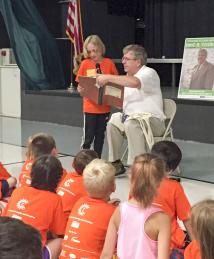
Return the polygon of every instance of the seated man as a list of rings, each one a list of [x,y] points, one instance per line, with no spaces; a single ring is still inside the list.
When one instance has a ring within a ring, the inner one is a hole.
[[[127,45],[123,50],[123,55],[122,62],[126,75],[97,75],[97,83],[101,86],[105,85],[108,83],[114,83],[125,87],[124,92],[123,113],[114,113],[111,118],[107,126],[107,137],[109,149],[109,161],[113,162],[117,170],[117,175],[126,172],[120,160],[121,156],[122,142],[125,136],[127,137],[128,145],[128,165],[131,165],[135,157],[136,156],[145,152],[150,139],[151,133],[156,136],[161,136],[165,129],[165,124],[164,122],[165,116],[163,112],[163,103],[160,85],[160,80],[158,75],[155,70],[146,66],[147,60],[147,54],[145,50],[141,45]]]

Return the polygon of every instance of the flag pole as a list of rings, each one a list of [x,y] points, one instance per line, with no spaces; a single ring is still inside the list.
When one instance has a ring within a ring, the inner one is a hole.
[[[70,68],[71,74],[71,79],[70,77],[71,81],[70,84],[68,88],[68,91],[72,93],[76,93],[77,91],[76,87],[73,85],[73,81],[74,77],[73,68],[72,62],[74,54],[73,56],[73,52],[74,52],[73,44],[71,44],[70,54],[71,56],[71,68],[70,66],[71,70]]]
[[[73,76],[77,71],[79,66],[83,51],[83,41],[82,26],[81,15],[80,4],[80,0],[70,0],[69,2],[68,11],[67,22],[66,33],[73,44],[72,43],[71,52],[71,59],[73,59],[73,63],[71,75],[71,83],[69,89],[73,92],[77,91],[73,85]]]

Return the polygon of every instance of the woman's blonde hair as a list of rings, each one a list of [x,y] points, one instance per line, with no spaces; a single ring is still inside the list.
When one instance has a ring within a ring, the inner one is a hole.
[[[202,259],[213,259],[214,257],[214,200],[205,200],[198,203],[192,207],[191,214],[191,226],[192,224],[193,233],[200,246],[201,258]]]
[[[111,163],[101,159],[95,159],[89,163],[85,168],[83,172],[83,178],[86,189],[90,196],[94,198],[98,198],[102,199],[111,194],[111,191],[112,193],[115,182],[115,168]]]
[[[105,54],[106,49],[104,44],[103,42],[98,35],[91,35],[87,37],[84,42],[83,46],[83,50],[84,58],[88,58],[89,57],[87,49],[88,44],[90,43],[94,45],[97,49],[98,50],[101,52],[102,56],[106,55]]]
[[[147,207],[151,205],[155,195],[158,187],[161,181],[165,174],[165,164],[163,160],[154,155],[150,154],[144,154],[136,157],[133,164],[130,169],[130,195],[144,207]]]

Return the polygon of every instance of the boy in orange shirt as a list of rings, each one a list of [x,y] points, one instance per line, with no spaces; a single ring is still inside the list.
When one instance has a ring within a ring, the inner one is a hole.
[[[32,135],[28,140],[27,151],[27,155],[26,153],[27,158],[22,168],[21,172],[19,176],[19,187],[24,186],[30,186],[31,182],[31,179],[30,174],[32,165],[35,160],[39,157],[43,155],[50,155],[57,156],[58,152],[57,153],[56,145],[55,141],[53,137],[45,133],[39,133]],[[65,169],[63,169],[63,172],[62,181],[67,174],[67,173]]]
[[[83,184],[83,179],[82,175],[85,168],[93,159],[98,158],[98,156],[96,152],[92,150],[86,150],[82,149],[75,157],[72,165],[76,172],[68,173],[66,176],[60,183],[57,189],[57,194],[61,196],[62,199],[63,209],[67,219],[75,203],[80,197],[88,195],[87,194],[86,190]]]
[[[92,143],[93,143],[94,149],[97,153],[99,157],[101,157],[104,140],[105,136],[106,126],[109,119],[110,113],[110,106],[106,105],[99,105],[87,98],[85,96],[83,99],[84,125],[82,141],[82,149],[90,149]],[[85,76],[96,77],[97,73],[110,74],[117,75],[118,73],[115,65],[111,59],[104,57],[105,53],[105,47],[101,39],[96,35],[90,35],[85,39],[83,47],[83,51],[85,60],[82,61],[79,69],[77,75],[76,81],[79,82],[78,76]],[[79,84],[77,90],[81,93],[83,92],[83,89]],[[101,71],[96,71],[99,66]]]
[[[156,205],[161,207],[171,218],[171,249],[176,248],[184,248],[189,241],[189,237],[192,238],[192,231],[189,217],[191,208],[188,200],[180,183],[168,177],[178,166],[181,160],[182,156],[181,150],[179,148],[174,142],[168,141],[161,141],[154,144],[152,148],[151,153],[158,156],[164,160],[166,164],[166,172],[167,176],[163,180],[160,185],[158,189],[158,193],[154,201]],[[182,220],[187,232],[187,234],[181,229],[178,223],[177,219]]]
[[[47,233],[50,232],[57,237],[63,236],[65,231],[66,221],[65,216],[63,212],[61,198],[55,193],[56,191],[57,185],[60,180],[63,173],[63,169],[61,163],[55,156],[45,155],[40,157],[33,163],[31,171],[31,186],[23,186],[15,190],[12,195],[5,210],[3,215],[21,220],[25,223],[31,225],[41,232],[42,242],[44,249],[45,258],[49,258],[49,254],[53,258],[58,258],[61,248],[61,243],[62,239],[58,238],[47,240]]]
[[[110,163],[100,159],[95,159],[87,165],[83,173],[84,184],[89,195],[79,199],[74,206],[69,217],[64,238],[62,245],[62,250],[60,255],[60,259],[69,258],[82,258],[99,259],[101,254],[105,239],[107,229],[110,218],[115,209],[114,205],[108,203],[111,193],[115,191],[115,169]]]

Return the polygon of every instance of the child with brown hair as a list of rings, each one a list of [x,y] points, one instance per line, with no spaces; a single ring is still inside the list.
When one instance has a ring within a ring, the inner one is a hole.
[[[39,157],[43,155],[50,155],[57,156],[58,152],[57,150],[55,141],[53,137],[45,133],[36,133],[28,138],[26,157],[27,158],[21,170],[21,172],[19,176],[19,187],[24,186],[30,186],[31,182],[31,178],[30,174],[32,165],[35,160]],[[63,169],[63,172],[62,181],[67,174],[67,173],[65,169]]]
[[[189,244],[185,250],[184,257],[186,259],[213,259],[214,257],[214,200],[204,200],[194,205],[191,211],[191,223],[195,240],[194,240]]]
[[[152,148],[151,153],[159,157],[165,161],[166,169],[165,176],[158,189],[154,202],[170,216],[171,220],[171,247],[172,253],[174,253],[173,249],[183,249],[190,242],[189,239],[191,238],[192,234],[190,222],[190,218],[189,218],[191,206],[181,184],[177,181],[170,178],[171,173],[175,171],[179,164],[182,158],[182,153],[180,149],[177,144],[171,141],[165,141],[167,140],[155,143]],[[178,219],[182,221],[188,233],[186,233],[182,230],[178,223]]]
[[[8,217],[0,217],[0,258],[3,259],[12,259],[10,258],[17,259],[42,259],[42,247],[41,236],[39,232],[33,227],[17,219]]]
[[[75,203],[80,197],[88,195],[87,194],[85,187],[83,183],[83,177],[82,175],[85,168],[90,162],[96,158],[98,158],[98,156],[96,152],[92,150],[84,150],[84,149],[79,152],[78,152],[73,161],[72,165],[75,171],[76,172],[68,173],[66,176],[60,183],[57,189],[57,194],[61,196],[62,200],[63,208],[63,210],[66,216],[67,219]]]
[[[119,207],[115,211],[110,221],[103,250],[101,256],[102,259],[111,259],[117,242],[117,254],[119,258],[126,259],[169,259],[170,227],[170,220],[168,216],[162,212],[159,208],[152,205],[152,203],[158,187],[164,175],[165,169],[164,162],[159,158],[150,154],[145,154],[136,157],[133,164],[130,169],[130,195],[131,197],[129,201],[121,203]]]
[[[88,195],[79,199],[75,204],[70,214],[66,229],[61,252],[60,259],[69,258],[82,258],[99,259],[103,246],[109,221],[111,216],[115,209],[114,205],[109,203],[111,193],[115,191],[115,168],[110,163],[100,159],[95,159],[88,164],[84,170],[83,175],[84,184],[87,191]]]

